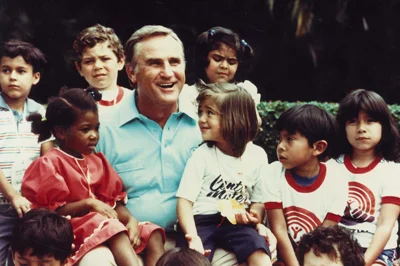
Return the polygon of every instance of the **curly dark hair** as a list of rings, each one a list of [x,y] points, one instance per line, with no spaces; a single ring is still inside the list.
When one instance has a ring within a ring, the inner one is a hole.
[[[184,266],[188,265],[193,266],[210,266],[211,264],[209,260],[203,255],[196,251],[189,248],[175,248],[168,251],[163,254],[160,258],[156,264],[156,266]]]
[[[65,87],[60,90],[59,97],[54,97],[50,98],[46,111],[45,120],[40,114],[36,113],[31,114],[27,119],[28,121],[32,121],[32,132],[39,135],[38,142],[42,141],[50,138],[52,133],[54,133],[54,128],[59,127],[68,128],[76,122],[81,114],[91,111],[97,113],[98,111],[96,100],[97,101],[101,100],[101,94],[96,89],[90,88],[86,89],[74,88],[69,89]]]
[[[325,253],[332,261],[340,260],[344,266],[363,266],[365,263],[361,246],[359,244],[350,231],[337,225],[328,227],[320,226],[310,233],[303,235],[298,245],[296,255],[301,266],[304,266],[304,258],[305,254],[311,251],[317,256]]]

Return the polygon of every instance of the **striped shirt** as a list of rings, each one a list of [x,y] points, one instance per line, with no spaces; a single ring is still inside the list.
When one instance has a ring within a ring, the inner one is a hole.
[[[0,167],[3,173],[9,182],[12,183],[12,174],[17,166],[18,163],[24,161],[26,169],[31,162],[40,156],[40,143],[38,143],[38,135],[33,134],[31,131],[31,122],[26,121],[25,115],[10,109],[4,99],[0,93]],[[25,106],[26,110],[26,116],[36,112],[44,115],[45,111],[44,107],[31,99],[27,99]],[[0,198],[4,197],[0,191]],[[15,187],[19,193],[19,188]]]

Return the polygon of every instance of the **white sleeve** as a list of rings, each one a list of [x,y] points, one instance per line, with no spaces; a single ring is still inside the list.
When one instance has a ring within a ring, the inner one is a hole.
[[[260,103],[261,97],[261,96],[258,92],[258,90],[256,86],[251,82],[247,80],[243,81],[245,82],[239,83],[237,85],[242,87],[248,91],[252,97],[256,105],[256,106]]]
[[[253,202],[264,203],[266,198],[264,193],[265,181],[266,178],[268,165],[267,160],[267,156],[264,150],[262,151],[265,153],[258,158],[261,159],[260,165],[255,174],[256,178],[253,188],[251,198],[250,196],[250,201]]]
[[[332,185],[328,187],[331,199],[327,200],[332,204],[328,208],[328,214],[339,216],[343,216],[345,208],[346,208],[349,190],[348,187],[348,181],[346,177],[346,171],[343,166],[336,163],[332,162],[327,165],[327,171],[330,176],[331,180],[330,180]]]
[[[198,148],[192,155],[188,160],[177,192],[176,197],[184,198],[192,202],[195,202],[201,190],[206,170],[206,166],[205,157],[203,156],[202,149]]]
[[[283,185],[281,181],[283,168],[280,162],[274,162],[266,168],[264,185],[265,201],[265,209],[275,209],[282,208],[282,185]]]
[[[390,203],[393,204],[400,205],[400,189],[399,191],[400,185],[400,164],[398,163],[388,162],[390,163],[385,163],[384,166],[388,169],[385,169],[387,174],[386,175],[381,177],[383,179],[382,196],[382,204]]]

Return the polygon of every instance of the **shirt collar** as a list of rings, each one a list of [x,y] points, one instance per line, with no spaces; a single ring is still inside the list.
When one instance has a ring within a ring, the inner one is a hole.
[[[26,104],[27,111],[28,115],[30,113],[38,112],[40,108],[41,105],[32,100],[28,98],[27,97]],[[0,107],[7,108],[8,110],[8,105],[5,101],[1,93],[0,94]]]
[[[121,109],[119,117],[119,123],[118,123],[120,127],[129,122],[135,119],[139,119],[140,118],[140,114],[137,108],[135,99],[136,91],[135,89],[129,98],[131,99],[127,98],[124,102],[122,102],[120,107]],[[179,102],[178,101],[178,105],[179,111],[176,113],[178,114],[182,113],[192,119],[197,123],[198,117],[198,115],[194,107],[192,109],[189,105]]]

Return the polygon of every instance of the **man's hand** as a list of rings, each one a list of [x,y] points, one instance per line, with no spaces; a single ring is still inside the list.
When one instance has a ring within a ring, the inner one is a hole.
[[[185,237],[188,242],[189,249],[190,248],[202,254],[205,256],[208,256],[211,252],[211,250],[204,250],[204,248],[201,240],[199,236],[193,236],[189,234],[186,234]]]
[[[97,212],[107,217],[108,218],[118,219],[118,215],[116,211],[111,207],[105,203],[99,200],[95,199],[91,199],[90,204],[90,211]]]
[[[140,235],[140,231],[139,226],[137,221],[135,220],[136,221],[131,221],[126,224],[126,227],[128,231],[128,235],[132,246],[134,249],[138,247],[141,243]]]
[[[18,194],[11,199],[11,204],[13,208],[17,211],[18,215],[20,218],[30,210],[31,204],[27,199],[19,194]]]

